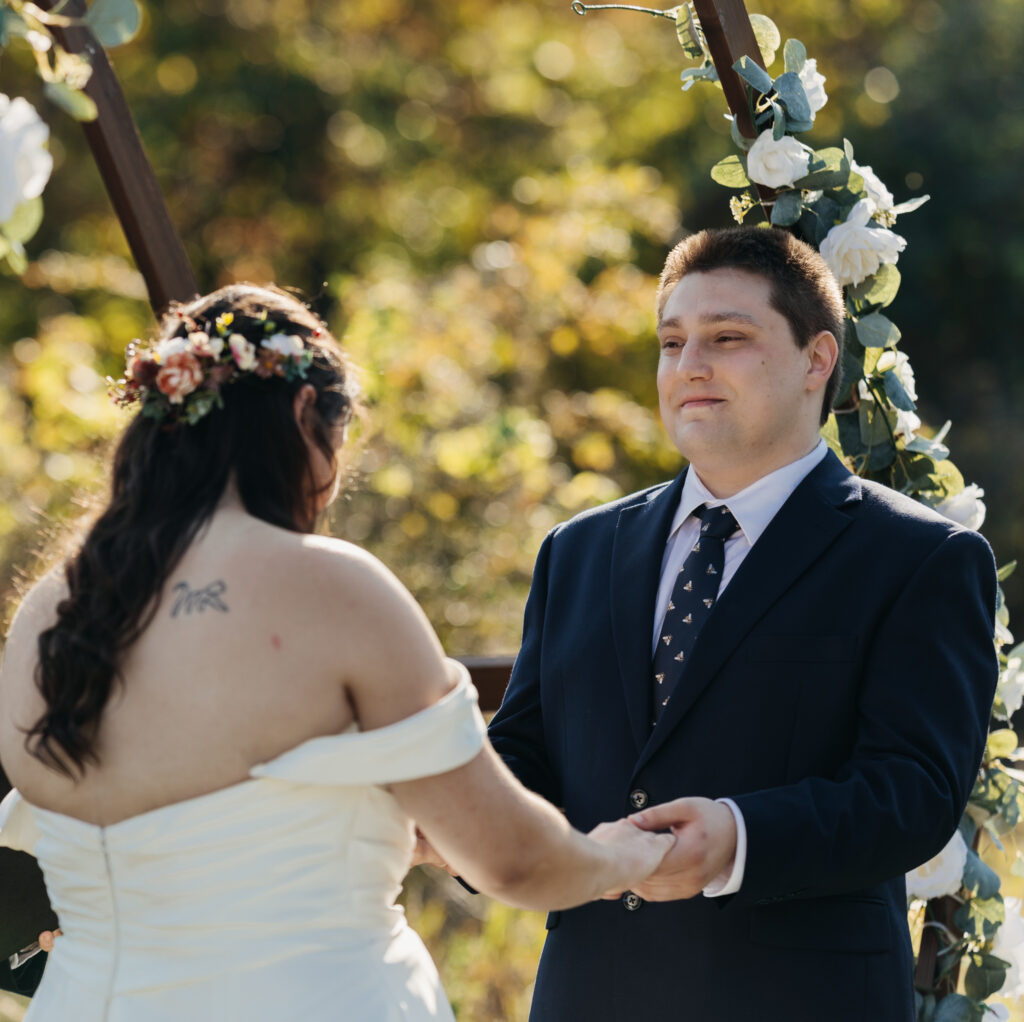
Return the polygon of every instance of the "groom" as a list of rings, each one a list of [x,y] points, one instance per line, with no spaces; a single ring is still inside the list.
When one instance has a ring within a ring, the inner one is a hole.
[[[993,642],[995,571],[986,541],[903,496],[852,475],[818,437],[839,385],[844,309],[841,291],[819,255],[786,232],[741,227],[690,236],[669,254],[658,291],[659,395],[664,426],[690,467],[675,480],[582,514],[554,529],[540,549],[525,617],[523,642],[502,707],[491,725],[492,743],[521,781],[560,807],[581,830],[630,813],[642,827],[675,829],[678,843],[653,878],[619,898],[549,915],[530,1022],[684,1019],[722,1022],[911,1022],[915,1018],[903,874],[940,851],[957,826],[980,762],[997,673]]]

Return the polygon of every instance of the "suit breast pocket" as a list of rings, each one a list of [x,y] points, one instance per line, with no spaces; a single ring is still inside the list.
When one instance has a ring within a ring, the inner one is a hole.
[[[855,659],[857,648],[856,636],[845,635],[795,634],[766,634],[752,637],[747,641],[747,660],[760,663],[849,663]]]

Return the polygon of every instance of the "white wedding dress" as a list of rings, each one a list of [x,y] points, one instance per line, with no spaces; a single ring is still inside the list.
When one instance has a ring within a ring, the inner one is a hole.
[[[445,772],[472,760],[486,739],[484,725],[467,671],[452,662],[460,677],[456,688],[430,708],[384,728],[311,739],[252,770],[250,779],[215,792],[153,810],[103,828],[34,806],[12,791],[0,809],[0,844],[31,852],[39,859],[62,930],[25,1022],[421,1022],[453,1019],[432,960],[395,902],[414,847],[413,824],[381,785]]]

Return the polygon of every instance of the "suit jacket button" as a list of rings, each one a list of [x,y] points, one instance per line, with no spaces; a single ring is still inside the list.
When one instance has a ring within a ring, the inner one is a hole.
[[[638,788],[631,792],[629,798],[632,807],[638,810],[644,809],[648,803],[649,799],[648,793],[642,789]]]
[[[633,912],[639,909],[643,903],[643,899],[631,891],[627,891],[622,896],[622,902],[627,911]]]

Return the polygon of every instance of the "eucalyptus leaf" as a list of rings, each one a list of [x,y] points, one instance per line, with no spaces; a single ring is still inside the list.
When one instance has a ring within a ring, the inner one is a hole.
[[[985,954],[974,955],[965,975],[965,991],[969,997],[982,1001],[998,991],[1004,984],[1009,964],[993,955]]]
[[[683,3],[676,9],[675,20],[676,34],[682,48],[688,56],[696,58],[704,56],[704,51],[696,27],[692,11],[689,3]]]
[[[43,213],[43,202],[40,196],[20,204],[15,210],[11,218],[3,227],[3,232],[10,240],[23,243],[29,240],[37,231],[42,221]]]
[[[1010,758],[1015,751],[1018,744],[1016,732],[1011,728],[994,730],[989,734],[986,747],[986,759]]]
[[[883,408],[873,401],[862,401],[859,406],[858,411],[860,425],[861,439],[865,447],[871,448],[886,443],[891,443],[891,435],[890,431],[894,423],[890,419]]]
[[[50,82],[45,84],[43,90],[46,97],[78,121],[91,121],[96,119],[98,112],[95,102],[83,92],[73,89],[64,82]]]
[[[1017,566],[1017,561],[1014,560],[999,568],[997,574],[997,579],[1000,583],[1010,577]]]
[[[901,337],[901,333],[894,323],[882,314],[875,312],[862,317],[856,322],[855,327],[857,338],[865,347],[877,347],[890,348],[895,347]]]
[[[711,170],[711,176],[714,181],[727,187],[738,188],[748,187],[750,183],[743,163],[739,156],[734,154],[724,158],[713,166]]]
[[[755,13],[749,15],[751,25],[760,50],[765,68],[770,67],[775,59],[776,53],[781,44],[781,34],[773,21],[766,15]]]
[[[697,67],[686,69],[680,75],[682,82],[682,90],[687,91],[692,87],[695,82],[703,80],[711,82],[717,82],[718,78],[717,71],[712,63],[707,62]]]
[[[786,41],[784,48],[784,60],[786,72],[794,72],[798,74],[803,69],[807,58],[806,49],[803,43],[797,39],[791,38]]]
[[[129,42],[138,32],[141,20],[141,10],[136,0],[93,0],[83,20],[103,47],[110,48]]]
[[[756,140],[743,136],[739,130],[736,118],[730,117],[730,134],[735,145],[739,148],[745,151],[749,150]]]
[[[785,105],[787,112],[795,121],[810,121],[812,114],[803,84],[798,74],[792,71],[788,71],[774,80],[774,86],[779,99]]]
[[[784,109],[774,100],[770,100],[770,108],[773,116],[772,127],[774,141],[780,141],[786,133],[787,127],[787,118]]]
[[[916,407],[915,403],[907,392],[895,371],[889,371],[884,374],[883,379],[885,392],[893,406],[902,411],[913,411]]]
[[[947,996],[938,1003],[936,1011],[933,1017],[933,1022],[974,1022],[974,1005],[970,999],[962,995],[954,993]]]
[[[796,223],[800,218],[802,210],[802,197],[800,191],[787,191],[778,194],[772,207],[771,216],[771,224],[778,226],[789,226]]]
[[[942,443],[917,434],[912,440],[906,443],[906,450],[927,455],[937,461],[941,461],[949,457],[949,449]]]
[[[796,119],[790,116],[788,119],[788,129],[791,134],[800,133],[808,131],[813,127],[814,122],[810,119]]]
[[[998,896],[989,899],[973,898],[960,907],[955,914],[954,920],[961,930],[979,938],[990,939],[1005,920],[1005,910],[1002,898]]]
[[[900,286],[901,276],[896,266],[892,264],[882,264],[876,273],[858,285],[849,289],[847,293],[849,297],[862,308],[879,308],[887,306],[893,301]]]
[[[19,275],[24,274],[28,267],[28,261],[23,246],[19,243],[7,239],[9,247],[6,253],[6,258],[9,265],[14,272]]]
[[[1000,879],[997,873],[982,861],[977,852],[969,848],[963,876],[963,883],[975,896],[985,899],[991,898],[999,892],[1000,886]]]
[[[848,161],[852,164],[854,161],[854,150],[852,144],[848,139],[844,138],[843,143],[843,149]]]
[[[744,55],[737,60],[732,66],[736,73],[758,93],[767,94],[772,91],[772,80],[769,74],[748,56]]]
[[[808,174],[794,183],[794,187],[810,189],[825,189],[843,186],[847,183],[850,173],[850,163],[843,150],[833,147],[829,147],[818,151],[813,154]]]

